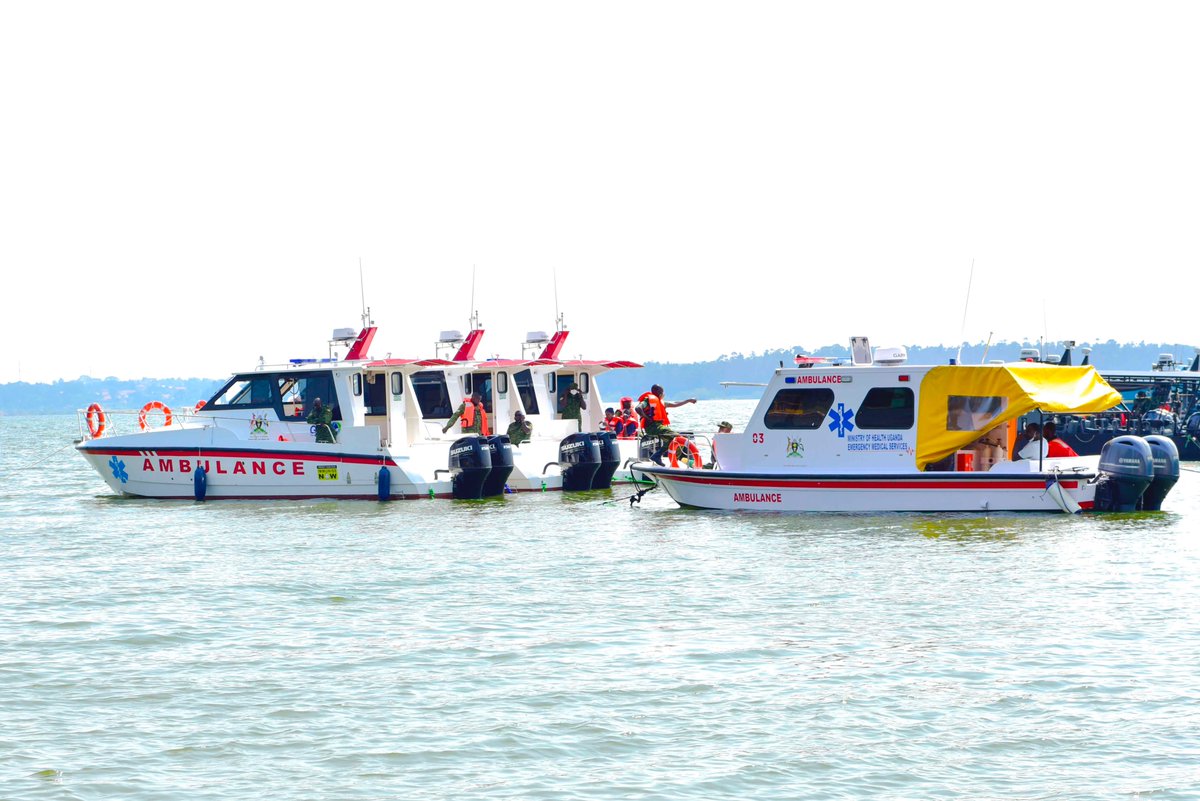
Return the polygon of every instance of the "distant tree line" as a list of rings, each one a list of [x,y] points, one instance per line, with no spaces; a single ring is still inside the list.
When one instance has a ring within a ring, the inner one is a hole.
[[[97,402],[107,409],[139,409],[147,402],[158,400],[173,408],[192,407],[198,400],[207,400],[227,379],[188,378],[120,380],[115,378],[94,378],[85,376],[75,380],[61,380],[47,384],[34,384],[22,382],[0,384],[0,414],[68,414]]]
[[[793,366],[796,354],[849,359],[848,346],[827,345],[813,350],[800,346],[747,354],[731,353],[709,361],[690,363],[646,362],[642,369],[615,369],[600,379],[606,403],[614,403],[624,394],[635,398],[655,383],[664,385],[669,399],[692,397],[703,399],[757,398],[762,392],[758,387],[721,387],[721,382],[765,382],[778,366]],[[155,399],[173,407],[187,407],[211,396],[226,379],[188,378],[124,380],[83,376],[75,380],[61,380],[48,384],[14,383],[0,384],[0,414],[68,414],[96,402],[109,409],[136,409]],[[1091,347],[1090,363],[1102,370],[1149,370],[1163,352],[1172,354],[1177,362],[1189,363],[1197,349],[1183,344],[1119,343],[1111,340],[1103,343],[1079,343],[1074,352],[1075,365],[1083,358],[1082,348]],[[910,364],[946,364],[958,355],[958,347],[909,345],[907,349]],[[986,360],[1016,361],[1024,348],[1038,348],[1038,343],[998,342],[986,348]],[[978,364],[985,360],[985,343],[963,346],[960,360],[965,364]],[[1041,347],[1041,355],[1060,356],[1063,350],[1061,342]]]
[[[642,369],[615,370],[603,376],[601,381],[606,402],[628,395],[635,398],[655,383],[664,385],[669,400],[690,397],[702,399],[759,398],[762,389],[755,387],[722,387],[721,382],[765,382],[780,365],[792,367],[797,353],[812,356],[850,359],[848,343],[811,349],[801,346],[747,354],[731,353],[712,361],[692,363],[645,362]],[[1083,357],[1083,348],[1090,348],[1089,363],[1101,370],[1149,370],[1161,353],[1171,353],[1176,361],[1188,364],[1196,355],[1196,348],[1190,345],[1153,343],[1120,343],[1110,340],[1103,343],[1077,343],[1073,353],[1073,363],[1078,365]],[[1037,343],[1005,341],[987,346],[983,343],[965,345],[961,352],[961,364],[975,364],[994,360],[1017,361],[1023,348],[1038,348],[1041,356],[1061,356],[1065,347],[1060,342],[1041,346]],[[950,359],[959,357],[958,347],[910,345],[906,347],[909,364],[948,364]]]

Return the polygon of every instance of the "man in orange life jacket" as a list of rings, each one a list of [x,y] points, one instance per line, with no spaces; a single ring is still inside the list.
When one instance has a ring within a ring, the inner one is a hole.
[[[447,433],[457,420],[461,420],[461,434],[481,434],[486,437],[489,433],[486,412],[483,405],[480,393],[474,391],[459,407],[443,428],[443,433]]]
[[[677,433],[669,427],[669,419],[666,409],[697,402],[695,398],[674,402],[663,401],[664,390],[662,386],[654,384],[650,391],[640,396],[637,412],[642,417],[645,435],[659,438],[659,449],[650,458],[658,464],[662,465],[662,457]]]

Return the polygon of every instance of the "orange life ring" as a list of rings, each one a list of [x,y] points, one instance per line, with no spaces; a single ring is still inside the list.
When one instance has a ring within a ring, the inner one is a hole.
[[[668,448],[669,453],[670,465],[673,468],[679,468],[678,449],[686,446],[691,456],[694,468],[701,469],[703,465],[699,450],[695,443],[683,436],[677,436],[671,442]]]
[[[172,413],[169,407],[159,401],[153,401],[145,405],[140,411],[138,420],[141,431],[147,429],[147,416],[148,412],[155,410],[161,411],[165,416],[164,427],[170,427],[172,424]]]
[[[199,411],[206,406],[206,400],[201,400],[196,403],[194,407],[194,411]]]
[[[92,403],[88,408],[85,417],[90,435],[93,439],[102,437],[106,427],[106,414],[98,403]]]

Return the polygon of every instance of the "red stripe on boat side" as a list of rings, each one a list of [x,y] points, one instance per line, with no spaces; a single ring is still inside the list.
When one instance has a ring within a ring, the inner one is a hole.
[[[740,480],[740,479],[675,475],[665,476],[658,474],[659,478],[687,483],[748,488],[766,487],[804,489],[1008,489],[1043,490],[1046,483],[1042,480],[985,480],[959,481],[940,479],[923,480],[899,479],[824,479],[820,480],[768,479]]]
[[[143,456],[149,453],[164,458],[213,459],[220,458],[295,461],[307,461],[327,463],[362,464],[395,466],[396,462],[390,456],[383,460],[373,457],[261,451],[241,451],[201,448],[173,449],[84,448],[84,452],[92,455]]]

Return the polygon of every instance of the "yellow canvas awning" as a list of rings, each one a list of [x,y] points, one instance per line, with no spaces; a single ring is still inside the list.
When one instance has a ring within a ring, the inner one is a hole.
[[[1035,409],[1055,413],[1087,413],[1104,411],[1120,403],[1123,398],[1090,366],[1077,367],[1030,363],[1016,363],[1003,365],[941,366],[930,369],[920,384],[916,463],[919,471],[978,439],[981,434]]]

